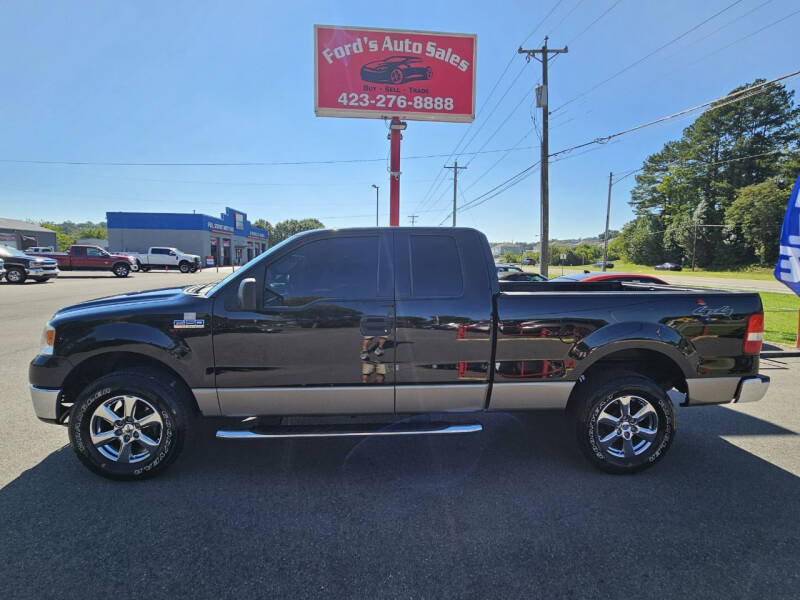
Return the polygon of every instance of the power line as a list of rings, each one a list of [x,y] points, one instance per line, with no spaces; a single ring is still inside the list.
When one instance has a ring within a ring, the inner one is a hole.
[[[567,46],[572,45],[574,42],[576,40],[584,34],[607,14],[617,6],[623,0],[617,0],[614,4],[607,9],[591,22],[580,32],[567,42]]]
[[[575,96],[552,111],[554,113],[605,84],[631,69],[654,55],[670,45],[678,41],[707,23],[743,1],[744,0],[735,0],[735,1],[701,22],[642,57],[631,63],[605,79],[594,85],[585,91]]]
[[[605,143],[612,139],[689,113],[704,107],[710,106],[709,111],[714,110],[759,94],[766,91],[765,87],[774,83],[800,74],[800,70],[795,71],[732,93],[720,98],[706,102],[657,119],[610,135],[597,138],[559,151],[548,156],[553,157],[570,152],[577,149],[591,145]]]
[[[554,26],[548,31],[547,35],[552,37],[553,32],[565,22],[585,0],[578,0],[571,10],[567,12],[565,16]]]
[[[438,190],[445,178],[445,171],[440,169],[418,206],[419,207],[423,206]],[[485,100],[486,104],[491,98],[513,62],[518,54],[514,52],[500,75],[495,82]],[[525,44],[560,5],[564,0],[557,0],[550,10],[536,25],[526,37],[521,44]],[[450,154],[446,158],[445,163],[449,162],[457,152],[473,125],[474,121],[467,128]],[[466,155],[463,151],[459,156]],[[462,149],[466,150],[468,144]]]
[[[19,159],[0,159],[0,163],[13,164],[47,165],[64,166],[157,167],[238,167],[261,166],[306,166],[336,164],[351,164],[381,162],[385,162],[385,157],[380,158],[338,159],[307,161],[220,162],[209,163],[171,162],[120,162],[98,161],[62,161]],[[510,150],[526,150],[534,148],[533,146],[525,148],[506,148],[490,150],[482,150],[478,152],[465,152],[460,155],[468,156],[506,152]],[[402,160],[429,159],[453,156],[451,154],[435,154],[404,156]]]

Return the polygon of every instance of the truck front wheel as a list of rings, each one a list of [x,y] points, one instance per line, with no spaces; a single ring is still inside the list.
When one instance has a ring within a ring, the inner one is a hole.
[[[113,266],[113,272],[115,276],[123,278],[128,276],[131,270],[129,265],[123,263],[119,263]]]
[[[23,269],[16,267],[9,267],[6,274],[6,278],[9,283],[21,284],[24,283],[27,278],[27,275]]]
[[[180,272],[183,273],[188,273],[190,269],[190,266],[188,262],[182,261],[179,265]]]
[[[109,374],[98,379],[79,394],[71,410],[69,424],[69,438],[72,447],[81,462],[92,471],[106,478],[120,480],[136,480],[153,476],[164,470],[178,457],[184,444],[194,412],[188,393],[180,382],[158,371],[149,369],[130,369]]]
[[[673,404],[665,391],[651,379],[629,371],[616,371],[601,375],[594,379],[590,377],[576,389],[575,410],[577,439],[582,452],[593,465],[609,473],[622,474],[637,472],[649,467],[662,458],[669,448],[675,435],[675,417]]]

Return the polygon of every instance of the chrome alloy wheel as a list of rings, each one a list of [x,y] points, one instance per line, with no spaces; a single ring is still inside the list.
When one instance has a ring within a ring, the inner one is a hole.
[[[147,459],[160,446],[163,430],[163,421],[156,408],[150,402],[135,396],[124,395],[113,397],[99,405],[93,413],[90,422],[90,440],[99,453],[110,460],[121,463],[136,463]]]
[[[625,395],[614,399],[604,407],[596,419],[595,428],[596,438],[602,450],[612,457],[621,458],[629,458],[640,455],[648,449],[654,442],[658,433],[658,415],[652,404],[642,397],[631,395]]]

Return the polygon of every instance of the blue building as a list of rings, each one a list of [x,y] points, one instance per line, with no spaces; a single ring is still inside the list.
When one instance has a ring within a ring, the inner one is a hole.
[[[215,265],[241,265],[268,249],[268,231],[250,225],[246,213],[227,207],[219,218],[201,214],[187,213],[106,212],[108,232],[109,250],[116,251],[145,252],[152,246],[176,247],[184,252],[201,256],[204,264],[209,264],[208,258],[213,258]]]

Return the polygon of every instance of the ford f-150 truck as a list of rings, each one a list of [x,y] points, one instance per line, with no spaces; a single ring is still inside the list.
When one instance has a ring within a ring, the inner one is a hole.
[[[30,364],[29,377],[34,411],[41,420],[68,425],[69,440],[79,459],[92,471],[113,479],[138,479],[160,472],[175,460],[189,434],[200,431],[200,417],[219,419],[218,438],[249,439],[324,436],[455,434],[481,430],[481,423],[447,420],[448,413],[558,409],[575,419],[577,442],[588,459],[599,468],[616,473],[636,472],[663,458],[675,437],[675,409],[668,392],[678,390],[688,406],[759,400],[766,392],[770,378],[758,374],[763,325],[762,304],[757,294],[626,283],[543,282],[525,292],[501,291],[487,240],[480,232],[465,228],[372,228],[310,231],[293,236],[218,283],[133,293],[85,302],[59,310],[45,327],[41,351]],[[424,426],[406,417],[415,413],[439,415]],[[374,417],[374,425],[357,424],[365,414]]]
[[[89,245],[72,245],[67,252],[61,252],[41,254],[57,261],[58,267],[62,270],[111,271],[116,277],[127,277],[131,272],[139,269],[130,257],[122,254],[111,254],[99,246]]]
[[[166,268],[173,267],[177,268],[183,273],[196,272],[200,266],[200,257],[196,255],[187,254],[176,248],[172,247],[149,247],[147,254],[134,252],[126,253],[136,260],[141,271],[146,272],[155,267]]]

